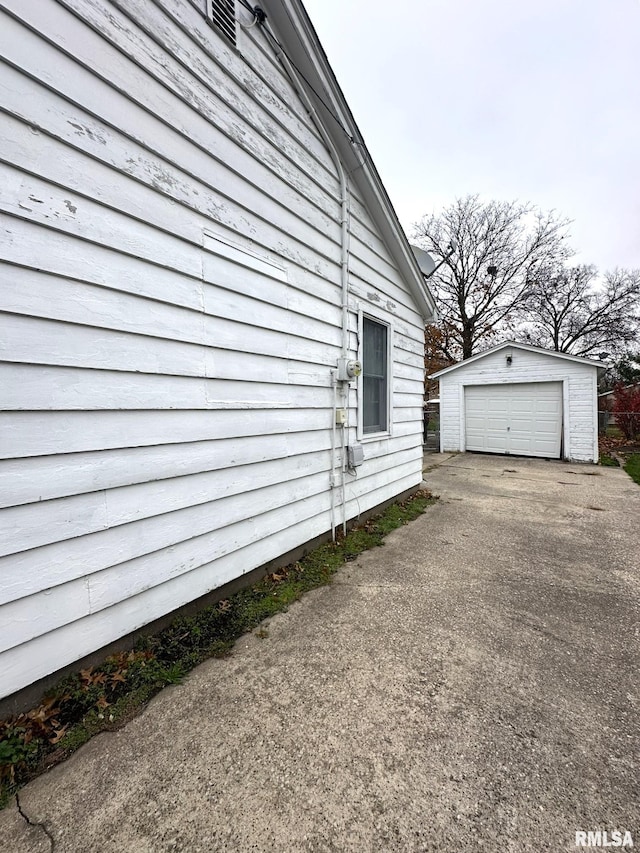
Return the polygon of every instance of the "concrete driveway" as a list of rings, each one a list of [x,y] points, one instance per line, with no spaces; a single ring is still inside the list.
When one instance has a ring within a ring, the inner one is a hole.
[[[442,499],[416,522],[388,537],[387,544],[346,565],[332,586],[315,592],[269,623],[267,638],[243,637],[230,658],[202,664],[184,684],[164,690],[137,719],[118,732],[97,737],[71,759],[21,791],[23,814],[47,828],[29,826],[13,805],[0,814],[0,848],[8,853],[51,850],[68,853],[159,853],[163,851],[341,851],[575,851],[576,831],[629,831],[640,845],[639,679],[640,489],[620,470],[523,459],[465,455],[449,458],[434,455],[428,459],[427,484]]]

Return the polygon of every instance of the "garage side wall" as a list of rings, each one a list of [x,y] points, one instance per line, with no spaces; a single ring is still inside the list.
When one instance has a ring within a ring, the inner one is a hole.
[[[598,460],[597,433],[597,369],[592,366],[571,361],[552,354],[536,353],[515,349],[511,350],[504,349],[465,365],[440,378],[441,422],[441,451],[465,451],[465,436],[464,387],[468,385],[557,381],[563,381],[563,457],[570,460],[591,462]],[[511,352],[513,362],[508,367],[506,357]]]

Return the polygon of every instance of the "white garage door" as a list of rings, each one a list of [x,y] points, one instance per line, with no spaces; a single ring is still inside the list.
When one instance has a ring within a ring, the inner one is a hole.
[[[562,422],[562,382],[541,382],[475,386],[466,386],[465,391],[465,416],[466,450],[551,458],[560,458]]]

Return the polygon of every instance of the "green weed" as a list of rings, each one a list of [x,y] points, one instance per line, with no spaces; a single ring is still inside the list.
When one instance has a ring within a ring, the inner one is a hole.
[[[599,464],[603,466],[614,467],[619,467],[619,464],[617,460],[607,453],[600,454]]]

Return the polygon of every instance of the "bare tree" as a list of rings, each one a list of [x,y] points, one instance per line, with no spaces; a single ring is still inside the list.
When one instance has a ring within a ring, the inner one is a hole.
[[[544,346],[576,355],[589,356],[604,351],[611,355],[621,355],[625,348],[637,343],[640,330],[640,270],[617,269],[606,273],[601,282],[596,268],[591,265],[582,265],[569,268],[560,266],[532,271],[522,309],[529,337]]]
[[[514,318],[514,311],[520,304],[537,269],[560,261],[570,255],[566,245],[568,220],[561,219],[553,212],[544,213],[531,205],[517,202],[481,201],[478,195],[471,195],[457,200],[439,215],[426,217],[416,226],[414,237],[441,265],[430,280],[438,302],[444,356],[470,358],[479,343],[488,342],[499,331],[505,330]]]

